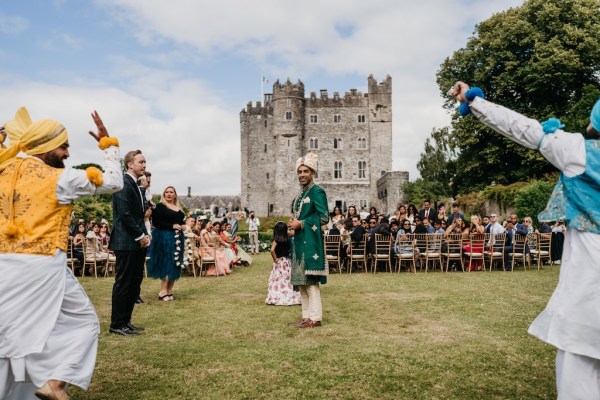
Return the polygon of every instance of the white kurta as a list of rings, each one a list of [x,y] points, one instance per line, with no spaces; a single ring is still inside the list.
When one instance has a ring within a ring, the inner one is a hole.
[[[571,228],[566,236],[562,255],[559,282],[544,311],[534,320],[529,329],[529,333],[561,350],[557,359],[557,381],[559,392],[559,398],[586,398],[590,392],[599,393],[600,383],[598,360],[600,359],[600,263],[597,258],[600,254],[600,235]],[[585,140],[581,134],[573,134],[559,130],[552,134],[545,135],[539,122],[477,97],[470,105],[471,111],[483,123],[510,139],[531,149],[539,148],[541,154],[568,177],[576,176],[585,172],[586,164]],[[565,363],[562,352],[585,356],[574,363]],[[589,371],[592,377],[583,384],[584,377]],[[581,365],[586,365],[587,371],[581,370]],[[567,384],[574,379],[578,384]],[[587,362],[586,357],[593,360]]]
[[[87,390],[94,369],[99,328],[98,318],[89,299],[67,266],[65,253],[58,249],[54,256],[19,254],[0,254],[0,344],[0,398],[15,399],[34,398],[33,391],[50,379],[59,379]],[[57,182],[57,199],[60,204],[68,204],[78,198],[88,195],[114,192],[122,189],[123,181],[118,147],[111,147],[105,150],[103,185],[96,188],[88,179],[84,170],[65,169]]]

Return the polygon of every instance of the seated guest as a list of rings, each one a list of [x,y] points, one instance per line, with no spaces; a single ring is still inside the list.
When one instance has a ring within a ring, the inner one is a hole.
[[[445,233],[445,229],[442,228],[442,221],[438,220],[434,222],[433,226],[434,230],[434,233],[439,233],[443,234]]]
[[[103,250],[108,252],[108,245],[110,241],[110,232],[108,227],[108,223],[102,223],[100,227],[100,230],[98,235],[101,241],[101,245]]]
[[[100,223],[94,223],[92,230],[88,231],[86,235],[85,257],[89,260],[102,261],[108,260],[113,261],[117,261],[114,255],[109,254],[109,252],[102,249],[101,240],[99,236],[100,228]]]
[[[407,211],[405,206],[401,204],[399,204],[396,211],[395,216],[396,220],[399,222],[407,218]]]
[[[423,225],[427,231],[427,233],[435,233],[435,229],[431,224],[429,219],[428,218],[424,218],[423,221]],[[437,220],[434,222],[438,222]]]
[[[389,220],[384,217],[379,224],[378,224],[371,230],[369,239],[368,244],[368,252],[374,255],[376,246],[375,245],[375,234],[382,234],[387,236],[391,236],[391,231],[389,225]]]
[[[427,229],[424,225],[421,218],[417,215],[414,220],[415,222],[413,233],[418,234],[424,234],[428,233]]]
[[[400,221],[395,219],[389,222],[391,223],[389,224],[392,236],[394,240],[396,239],[398,232],[400,228]]]
[[[452,204],[452,212],[448,217],[447,221],[448,225],[451,225],[456,217],[458,217],[464,220],[464,216],[459,210],[459,206],[456,202]]]

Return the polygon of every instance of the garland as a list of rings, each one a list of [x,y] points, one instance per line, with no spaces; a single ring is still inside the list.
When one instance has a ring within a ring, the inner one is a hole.
[[[115,137],[102,137],[99,141],[98,143],[98,147],[102,150],[104,150],[112,146],[119,147],[119,142],[117,138]]]

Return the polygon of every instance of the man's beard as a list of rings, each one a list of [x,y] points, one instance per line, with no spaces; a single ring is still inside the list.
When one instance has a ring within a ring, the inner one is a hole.
[[[61,158],[54,153],[51,152],[44,155],[44,162],[48,165],[54,168],[65,168],[65,166],[62,158]]]

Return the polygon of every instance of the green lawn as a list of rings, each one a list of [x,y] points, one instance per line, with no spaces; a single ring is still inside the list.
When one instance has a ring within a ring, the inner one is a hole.
[[[300,318],[300,306],[278,307],[265,305],[266,286],[271,266],[270,255],[261,254],[252,266],[237,270],[229,277],[195,278],[185,276],[175,284],[176,302],[158,302],[159,281],[144,280],[142,293],[145,303],[135,308],[133,322],[147,328],[142,337],[121,337],[108,333],[113,278],[82,278],[81,282],[94,303],[101,322],[97,367],[89,391],[70,390],[73,399],[460,399],[540,399],[556,397],[554,382],[554,349],[527,334],[527,326],[543,308],[558,280],[558,266],[538,271],[455,273],[424,273],[332,275],[322,290],[324,313],[323,327],[310,330],[291,329],[288,324]]]

